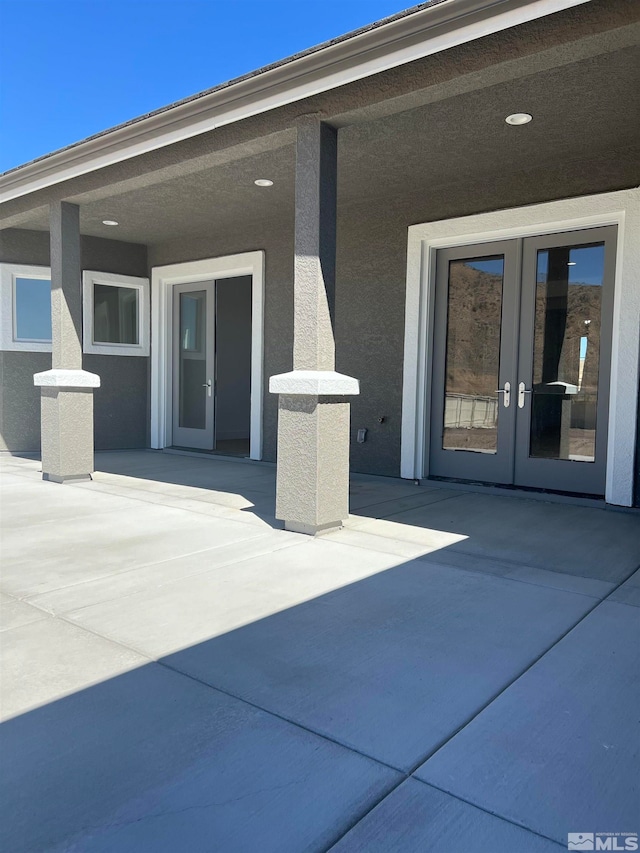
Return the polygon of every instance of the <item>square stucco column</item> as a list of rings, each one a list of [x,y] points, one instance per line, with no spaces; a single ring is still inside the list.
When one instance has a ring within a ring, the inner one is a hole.
[[[348,515],[350,395],[359,393],[358,380],[335,372],[335,343],[334,338],[335,290],[337,131],[313,116],[306,116],[299,120],[297,128],[295,218],[293,372],[270,377],[270,392],[279,394],[278,449],[276,498],[276,517],[283,520],[287,529],[314,535],[341,526]]]
[[[52,369],[34,375],[34,385],[41,387],[41,434],[43,479],[61,483],[71,480],[89,479],[94,467],[93,421],[93,389],[100,386],[99,377],[82,369],[82,294],[80,248],[79,207],[65,202],[55,202],[50,208],[51,267]]]

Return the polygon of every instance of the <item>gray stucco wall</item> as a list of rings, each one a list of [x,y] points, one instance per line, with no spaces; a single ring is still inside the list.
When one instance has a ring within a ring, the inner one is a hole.
[[[85,354],[83,358],[83,368],[99,375],[101,379],[101,386],[94,391],[94,431],[95,449],[100,450],[126,449],[148,447],[148,414],[149,410],[148,387],[149,359],[140,357],[112,356]]]
[[[33,385],[33,373],[51,369],[51,353],[0,352],[0,450],[10,450],[18,452],[37,452],[40,448],[40,389]]]
[[[84,355],[83,367],[101,376],[101,388],[96,390],[94,397],[96,450],[145,447],[148,443],[149,358],[135,357]],[[33,373],[51,368],[51,355],[47,353],[3,352],[0,356],[1,373],[0,394],[0,449],[16,452],[37,452],[40,448],[40,393],[33,385]],[[147,276],[146,246],[83,236],[81,248],[82,268],[139,276]],[[48,232],[8,229],[0,233],[0,262],[49,266],[49,236]]]
[[[48,266],[50,261],[49,244],[49,232],[20,229],[7,229],[0,232],[0,262],[27,264]]]

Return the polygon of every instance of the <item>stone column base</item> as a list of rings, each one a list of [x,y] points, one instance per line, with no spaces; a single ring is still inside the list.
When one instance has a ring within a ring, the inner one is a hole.
[[[34,385],[41,387],[41,436],[43,480],[61,483],[90,479],[94,468],[93,406],[93,388],[100,386],[100,380],[97,375],[79,370],[59,370],[55,369],[34,375]]]
[[[271,378],[270,390],[279,394],[278,447],[276,499],[276,518],[284,520],[286,529],[311,535],[318,535],[341,527],[349,512],[349,437],[350,405],[344,395],[358,393],[357,380],[331,372],[296,371]]]

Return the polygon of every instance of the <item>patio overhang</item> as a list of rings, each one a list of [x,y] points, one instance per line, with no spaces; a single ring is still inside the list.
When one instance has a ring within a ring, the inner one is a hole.
[[[45,188],[246,119],[326,92],[472,41],[550,15],[548,0],[432,0],[398,15],[280,62],[94,136],[0,175],[0,204]],[[582,5],[590,0],[556,0],[551,11],[558,12]]]
[[[491,182],[511,183],[514,205],[638,184],[635,86],[640,25],[621,4],[581,6],[591,14],[587,24],[577,22],[572,9],[555,15],[555,30],[547,18],[496,36],[489,36],[379,75],[375,86],[363,81],[237,122],[48,186],[5,202],[0,209],[0,227],[48,230],[49,204],[57,199],[79,204],[81,234],[152,245],[213,230],[226,230],[275,216],[293,228],[295,124],[300,112],[313,112],[339,131],[338,206],[343,213],[376,204],[412,207],[416,199],[423,196],[421,222],[459,214],[453,197],[465,191],[476,199],[472,212],[492,209]],[[534,115],[534,122],[525,128],[505,127],[504,116],[521,107]],[[265,175],[275,182],[267,192],[257,190],[252,181]],[[525,199],[524,185],[535,171],[534,194]],[[30,165],[0,177],[0,182],[18,179]],[[120,223],[116,232],[102,225],[106,213]],[[611,97],[611,87],[619,80],[629,81]],[[602,175],[601,187],[593,186],[592,177]]]

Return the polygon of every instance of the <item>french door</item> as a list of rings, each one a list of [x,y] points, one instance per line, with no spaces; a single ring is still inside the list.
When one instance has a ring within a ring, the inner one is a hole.
[[[437,255],[429,469],[432,476],[597,495],[604,495],[616,231],[615,226],[440,250]]]

